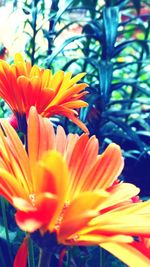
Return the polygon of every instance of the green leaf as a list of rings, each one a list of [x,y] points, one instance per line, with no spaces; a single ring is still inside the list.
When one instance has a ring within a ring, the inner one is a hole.
[[[110,122],[111,121],[119,127],[124,131],[126,132],[126,133],[131,139],[132,140],[135,142],[136,142],[137,145],[140,150],[143,151],[143,150],[145,146],[145,144],[144,144],[136,133],[136,131],[133,131],[131,127],[129,125],[128,126],[126,122],[124,122],[117,118],[115,118],[111,116],[109,116],[108,118],[107,116],[107,120],[109,117]]]
[[[91,20],[93,21],[89,21],[85,26],[84,25],[83,32],[86,34],[90,35],[90,37],[101,42],[103,35],[104,30],[103,27],[102,22],[101,20],[97,21],[95,20]]]
[[[67,29],[72,25],[78,23],[79,25],[79,20],[74,20],[70,22],[67,24],[63,26],[65,27],[63,27],[59,30],[56,32],[56,37],[55,38],[59,36],[61,33]]]
[[[138,14],[140,13],[141,4],[141,0],[132,0],[134,6]]]
[[[135,87],[141,92],[149,97],[150,97],[150,91],[149,91],[145,88],[142,87],[138,85]]]
[[[105,36],[104,45],[102,42],[103,47],[103,51],[102,56],[103,59],[111,59],[113,54],[114,49],[114,45],[116,40],[117,35],[118,19],[119,10],[118,7],[114,6],[116,7],[110,7],[104,8],[103,13],[104,30]]]
[[[83,35],[77,35],[79,36],[74,36],[64,41],[61,45],[56,47],[51,55],[47,57],[46,62],[47,65],[51,64],[51,63],[58,54],[63,51],[64,48],[71,43],[77,40],[86,37]]]
[[[101,61],[99,65],[99,81],[100,91],[100,95],[103,97],[105,102],[107,102],[109,98],[110,94],[111,83],[112,79],[112,74],[113,66],[111,62],[103,61]]]
[[[63,0],[65,1],[61,1],[61,8],[59,8],[59,11],[58,11],[56,16],[54,20],[55,21],[55,25],[56,24],[65,11],[66,11],[73,2],[75,0]]]
[[[132,40],[126,41],[116,46],[114,52],[113,56],[115,57],[117,55],[124,49],[127,47],[128,47],[132,46],[130,45],[136,43],[144,48],[144,49],[148,56],[149,52],[149,44],[150,42],[146,40],[142,40],[134,39],[136,40]]]

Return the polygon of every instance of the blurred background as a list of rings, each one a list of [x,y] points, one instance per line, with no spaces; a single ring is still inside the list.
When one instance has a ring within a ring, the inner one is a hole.
[[[12,1],[0,0],[0,58],[5,59],[9,62],[13,62],[13,58],[16,52],[21,52],[25,58],[34,64],[38,64],[40,67],[49,68],[54,72],[60,69],[66,71],[72,71],[74,75],[80,72],[88,73],[84,79],[89,85],[88,89],[89,93],[86,97],[89,106],[80,111],[80,118],[88,127],[91,135],[95,134],[100,142],[101,152],[110,142],[116,142],[121,146],[125,160],[125,167],[121,178],[127,182],[132,182],[141,188],[141,196],[144,200],[150,196],[150,73],[150,3],[146,0],[63,0],[54,0],[50,1],[46,0],[16,0]],[[79,132],[81,131],[66,118],[60,118],[57,116],[53,122],[55,125],[60,124],[65,128],[66,132]],[[0,117],[7,117],[10,111],[1,98],[0,103]],[[119,266],[111,259],[111,264],[107,262],[106,266]],[[78,267],[83,266],[83,262],[78,262]],[[91,260],[89,257],[89,264]]]

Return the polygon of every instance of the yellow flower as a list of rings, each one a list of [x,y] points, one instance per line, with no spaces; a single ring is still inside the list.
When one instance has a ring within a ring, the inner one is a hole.
[[[76,84],[86,73],[81,73],[72,78],[72,72],[65,73],[61,70],[53,75],[52,74],[51,70],[47,69],[46,70],[42,69],[35,65],[32,68],[30,62],[25,62],[21,55],[19,53],[15,55],[14,64],[10,65],[4,61],[0,59],[0,95],[7,103],[14,113],[18,116],[22,116],[28,113],[31,106],[35,106],[39,114],[45,117],[50,117],[54,115],[60,115],[65,116],[71,120],[80,127],[83,131],[88,132],[86,126],[79,120],[78,115],[77,109],[88,106],[86,102],[82,100],[83,97],[87,92],[83,90],[88,86],[84,83]]]
[[[150,229],[149,225],[150,217],[150,202],[136,202],[136,197],[140,190],[132,184],[119,182],[118,177],[123,167],[123,160],[119,146],[115,144],[110,144],[102,155],[98,154],[99,148],[98,141],[94,135],[90,139],[86,133],[80,136],[72,134],[66,135],[62,127],[57,127],[57,133],[55,134],[53,127],[48,120],[39,116],[33,106],[29,111],[28,126],[28,154],[26,151],[14,129],[4,120],[1,121],[2,129],[0,133],[0,194],[8,200],[17,210],[15,218],[18,225],[22,230],[32,233],[38,230],[43,238],[45,233],[49,233],[49,236],[55,236],[55,245],[96,245],[105,246],[105,244],[129,244],[133,242],[135,236],[146,237],[150,235]],[[18,255],[22,255],[20,249]],[[23,244],[23,250],[26,250]]]

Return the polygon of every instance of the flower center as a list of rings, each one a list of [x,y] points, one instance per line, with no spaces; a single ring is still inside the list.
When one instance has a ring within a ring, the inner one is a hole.
[[[57,221],[55,225],[55,229],[58,230],[59,230],[61,223],[65,213],[66,210],[69,206],[70,204],[67,200],[64,204],[64,207],[63,207],[61,212],[59,216],[58,217]]]
[[[33,193],[29,195],[29,199],[30,199],[32,205],[35,206],[36,200],[36,195],[37,194]]]

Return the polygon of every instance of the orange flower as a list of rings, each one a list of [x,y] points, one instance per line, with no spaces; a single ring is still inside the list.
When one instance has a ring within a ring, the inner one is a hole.
[[[98,155],[99,148],[97,139],[93,135],[90,139],[85,133],[81,136],[70,134],[67,137],[63,129],[59,125],[56,135],[52,126],[48,120],[39,116],[33,106],[29,112],[28,127],[28,155],[15,131],[5,119],[1,121],[2,129],[0,132],[0,194],[4,197],[17,209],[16,216],[16,221],[19,227],[23,230],[32,233],[38,229],[43,237],[46,232],[55,237],[57,244],[72,245],[90,245],[110,243],[129,243],[133,242],[135,236],[146,237],[150,235],[149,220],[150,202],[136,202],[136,196],[139,192],[138,188],[131,184],[125,183],[120,183],[117,179],[123,167],[123,161],[120,148],[117,144],[110,144],[102,155]],[[20,251],[19,255],[23,255]],[[20,262],[17,258],[16,262]]]
[[[86,73],[81,73],[72,78],[72,72],[64,73],[63,71],[59,71],[53,75],[49,69],[41,69],[34,64],[33,68],[29,62],[25,62],[20,54],[16,54],[14,64],[10,65],[4,61],[0,59],[0,95],[7,103],[12,110],[18,117],[23,116],[28,113],[31,106],[35,106],[39,114],[45,117],[49,117],[55,115],[60,115],[65,116],[71,120],[80,127],[83,131],[88,132],[86,126],[77,118],[78,114],[76,109],[87,106],[86,102],[81,99],[88,92],[83,91],[88,85],[84,83],[76,84]]]

